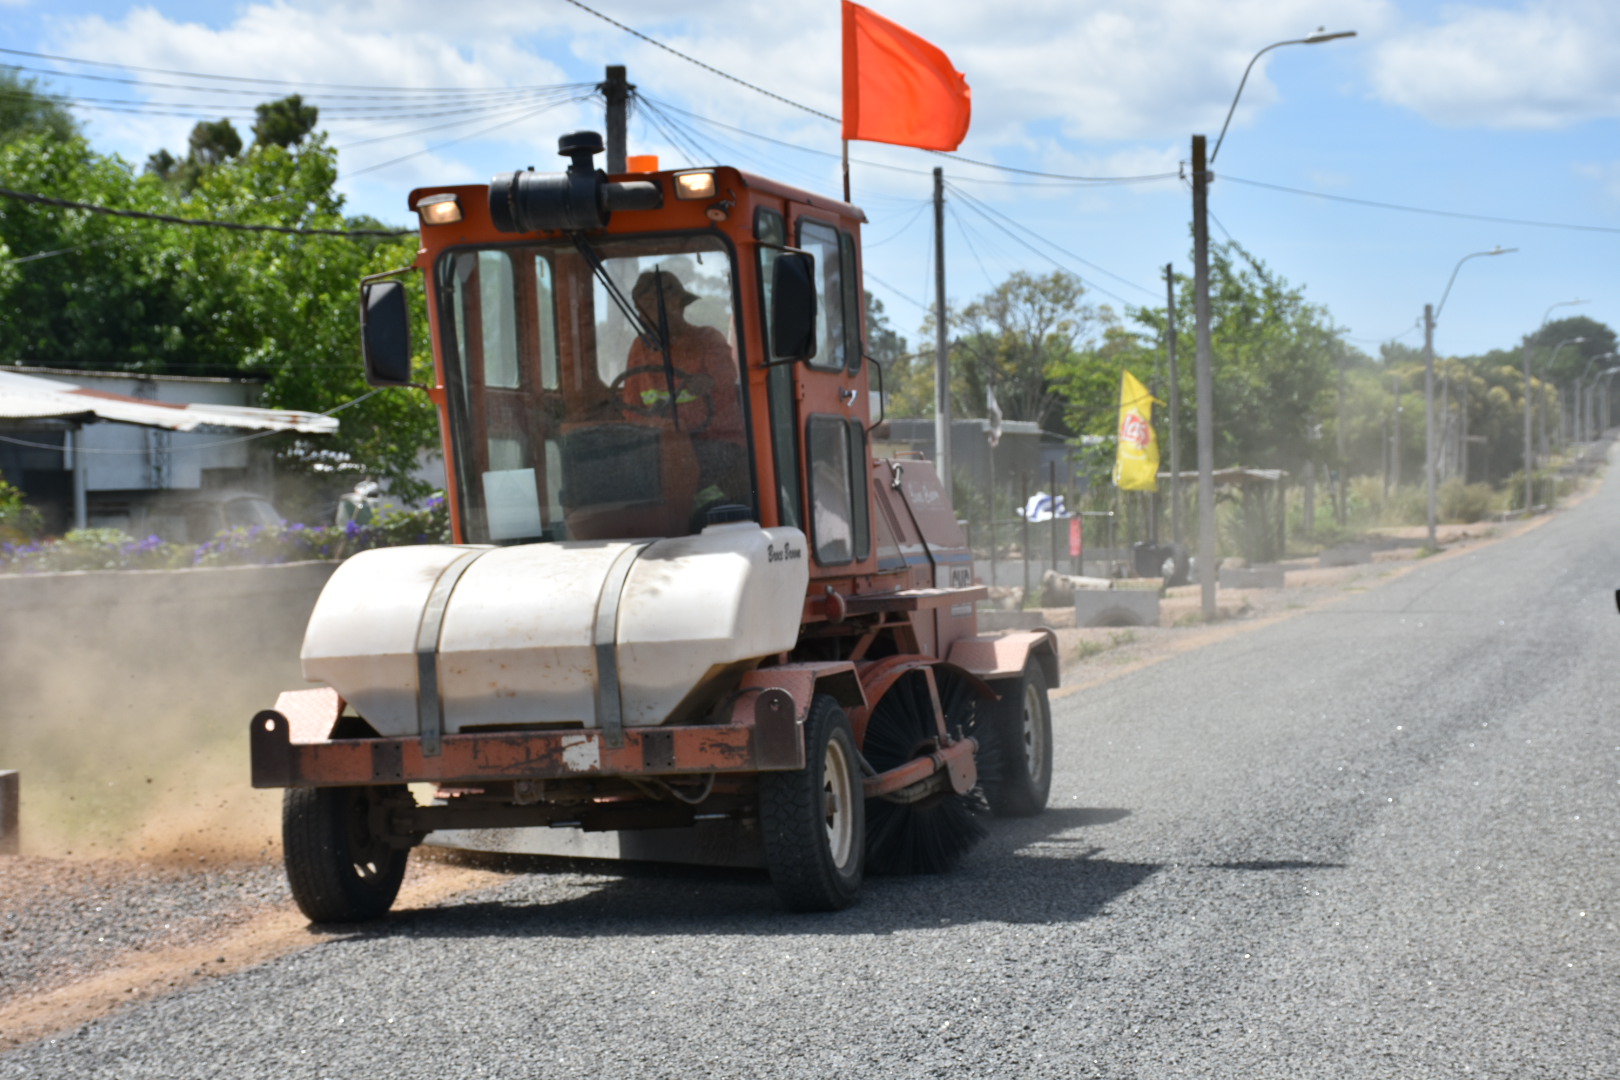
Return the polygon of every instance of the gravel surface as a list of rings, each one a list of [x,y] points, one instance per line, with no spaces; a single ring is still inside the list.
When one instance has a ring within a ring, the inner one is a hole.
[[[279,864],[164,865],[118,860],[81,860],[20,855],[0,860],[0,1007],[19,996],[59,986],[92,973],[123,954],[198,943],[219,936],[252,916],[284,906],[289,898]]]
[[[1394,1077],[1611,1078],[1620,1059],[1620,765],[1616,529],[1620,524],[1620,484],[1512,540],[1437,559],[1337,603],[1182,654],[1055,702],[1057,763],[1051,811],[1036,820],[996,822],[990,839],[949,876],[870,880],[860,906],[832,916],[786,916],[761,875],[664,869],[534,874],[127,1010],[73,1032],[0,1055],[0,1077],[740,1077]]]

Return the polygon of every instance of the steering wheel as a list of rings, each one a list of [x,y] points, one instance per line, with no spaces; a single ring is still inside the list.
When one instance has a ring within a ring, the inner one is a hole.
[[[626,369],[611,381],[608,392],[624,414],[649,419],[667,419],[671,412],[665,368],[660,365],[642,365]],[[674,395],[682,431],[698,433],[707,429],[714,417],[713,393],[715,380],[704,373],[692,373],[676,368],[673,373]],[[656,391],[656,399],[650,402],[629,400],[624,389],[630,379],[649,375],[654,383],[649,389]]]

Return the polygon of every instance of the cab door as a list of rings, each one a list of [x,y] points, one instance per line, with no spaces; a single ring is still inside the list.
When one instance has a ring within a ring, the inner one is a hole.
[[[792,245],[814,256],[817,293],[816,352],[806,361],[794,366],[798,412],[805,531],[811,545],[813,577],[849,577],[872,573],[870,456],[867,440],[870,412],[867,374],[863,361],[862,304],[856,238],[850,223],[808,208],[793,207]]]

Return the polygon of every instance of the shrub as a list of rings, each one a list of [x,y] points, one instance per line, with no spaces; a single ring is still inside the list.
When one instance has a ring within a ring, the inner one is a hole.
[[[39,513],[36,509],[25,504],[22,491],[11,484],[0,474],[0,541],[15,543],[25,542],[39,535],[42,529],[42,521]]]
[[[1454,523],[1474,523],[1490,517],[1495,511],[1497,499],[1491,487],[1484,483],[1467,484],[1459,477],[1453,477],[1441,483],[1436,492],[1437,514],[1441,520]]]
[[[315,560],[340,559],[370,548],[449,542],[449,514],[442,497],[434,497],[423,509],[390,512],[371,525],[309,527],[302,524],[244,527],[224,531],[201,545],[169,544],[152,535],[140,541],[114,529],[76,530],[56,541],[0,542],[0,572],[33,573],[85,570],[143,570],[198,566],[268,565]]]

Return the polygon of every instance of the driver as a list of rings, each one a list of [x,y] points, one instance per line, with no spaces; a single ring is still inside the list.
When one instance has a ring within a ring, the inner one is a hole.
[[[702,474],[699,503],[723,501],[715,496],[749,501],[737,359],[723,334],[712,326],[689,323],[684,310],[701,297],[687,290],[678,277],[667,270],[641,272],[631,291],[631,299],[651,327],[661,328],[657,288],[662,281],[664,310],[662,326],[667,327],[670,358],[674,369],[675,406],[682,428],[693,436]],[[629,350],[627,370],[637,372],[626,379],[621,391],[626,405],[636,412],[669,415],[670,388],[662,352],[638,337]]]
[[[701,429],[705,437],[741,439],[743,433],[737,388],[738,374],[734,353],[723,335],[712,326],[691,324],[685,317],[685,308],[701,297],[687,290],[677,276],[669,271],[643,271],[632,289],[632,300],[651,328],[660,328],[657,294],[660,277],[663,285],[664,311],[675,378],[678,407],[691,403],[692,409],[679,409],[681,414],[692,413],[694,428]],[[663,370],[664,359],[661,351],[638,337],[629,350],[627,369],[650,369],[626,379],[623,389],[626,403],[641,411],[668,412],[669,388]],[[698,404],[697,398],[707,396],[707,404]]]

